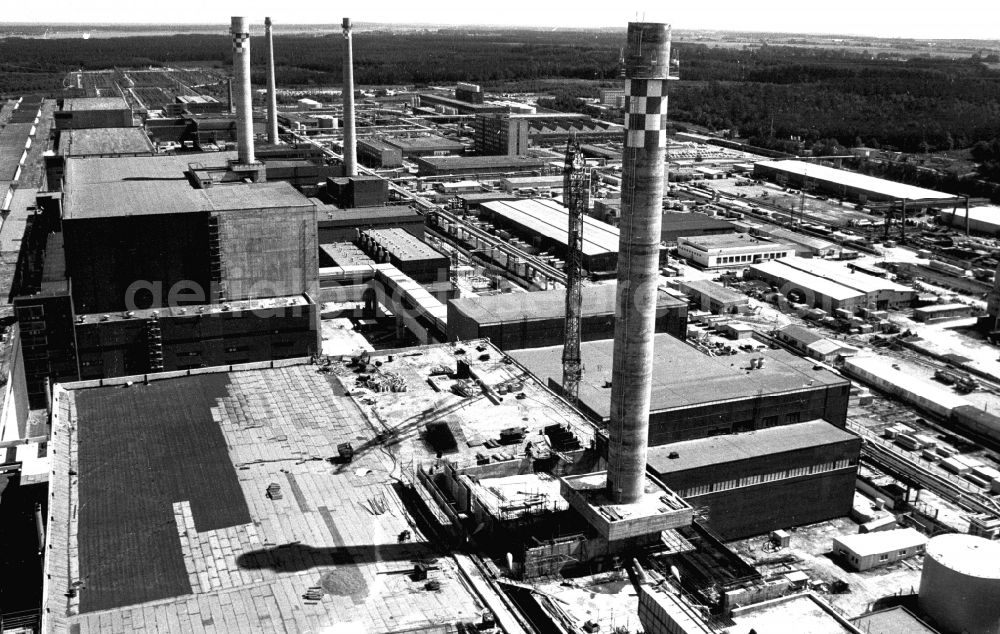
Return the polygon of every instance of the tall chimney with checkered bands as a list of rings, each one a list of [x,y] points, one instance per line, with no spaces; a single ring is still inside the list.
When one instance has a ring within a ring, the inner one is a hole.
[[[246,18],[233,16],[231,20],[231,31],[233,46],[233,51],[235,84],[234,88],[237,118],[237,129],[238,163],[242,165],[250,165],[255,163],[253,135],[252,100],[252,92],[250,80],[250,39],[248,22]]]
[[[357,162],[355,128],[354,95],[352,39],[352,28],[350,18],[344,17],[342,23],[344,42],[343,73],[343,115],[344,121],[343,154],[346,176],[357,176]]]
[[[613,361],[607,480],[608,496],[618,504],[634,503],[643,496],[648,442],[650,395],[652,383],[655,319],[658,288],[662,209],[665,173],[667,86],[670,49],[670,26],[662,23],[629,23],[625,56],[626,128],[623,159],[622,204],[617,280],[616,316]]]

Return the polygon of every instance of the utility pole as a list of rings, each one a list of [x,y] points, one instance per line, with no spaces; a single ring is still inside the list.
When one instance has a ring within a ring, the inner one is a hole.
[[[564,202],[568,209],[568,228],[566,274],[567,280],[565,334],[563,357],[563,390],[566,397],[573,405],[578,405],[579,387],[583,373],[581,350],[582,279],[583,275],[582,259],[584,215],[588,207],[590,191],[590,171],[586,168],[579,144],[575,139],[568,140],[564,168]]]

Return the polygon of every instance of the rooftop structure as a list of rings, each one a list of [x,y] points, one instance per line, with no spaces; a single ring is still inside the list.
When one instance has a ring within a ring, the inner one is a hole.
[[[360,236],[360,231],[371,228],[402,228],[421,240],[424,234],[424,219],[415,209],[408,205],[396,205],[373,207],[364,206],[342,209],[332,205],[326,205],[317,201],[318,231],[320,241],[325,243],[357,240]]]
[[[563,342],[565,323],[565,289],[463,298],[448,302],[449,339],[453,340],[486,337],[503,350],[559,345]],[[582,287],[581,336],[583,340],[607,339],[614,330],[616,284],[602,284]],[[660,289],[658,293],[656,331],[668,333],[680,339],[686,337],[686,302]]]
[[[732,615],[733,629],[740,632],[779,632],[787,629],[790,624],[794,624],[794,630],[799,634],[865,634],[850,623],[821,598],[809,593],[805,593],[776,599],[734,610]]]
[[[757,162],[754,167],[754,177],[781,178],[800,185],[804,179],[815,184],[818,188],[847,197],[864,200],[951,201],[957,198],[949,194],[834,168],[818,164],[791,160]]]
[[[429,156],[416,159],[420,176],[450,175],[499,174],[539,170],[549,162],[545,159],[538,159],[525,156],[501,156],[435,157]]]
[[[845,422],[849,381],[783,350],[766,350],[753,355],[766,359],[761,369],[749,370],[749,355],[711,357],[670,335],[656,334],[650,403],[650,446],[714,435],[823,418],[839,426]],[[583,342],[581,349],[585,373],[580,386],[581,409],[598,420],[607,421],[610,416],[610,392],[612,340]],[[514,350],[511,355],[542,381],[561,382],[562,370],[557,347]],[[783,397],[795,395],[796,407],[787,409],[791,401]]]
[[[897,606],[868,613],[852,619],[852,623],[860,630],[866,634],[939,634],[939,632],[920,620],[911,612],[903,606]]]
[[[370,380],[396,373],[406,382],[408,392],[373,391],[357,383],[354,371],[336,369],[342,380],[307,365],[211,372],[130,385],[84,384],[56,389],[51,484],[54,500],[48,534],[45,631],[97,627],[105,623],[146,623],[149,630],[168,632],[213,628],[246,631],[360,628],[365,631],[388,631],[477,621],[485,605],[468,587],[482,583],[463,576],[462,559],[443,554],[418,531],[412,541],[400,542],[398,534],[414,528],[389,474],[401,475],[397,466],[436,458],[414,434],[453,406],[447,420],[463,439],[488,438],[528,414],[536,427],[554,420],[573,422],[574,415],[528,379],[521,386],[532,397],[530,413],[513,397],[503,405],[434,390],[425,380],[434,364],[456,363],[455,348],[446,346],[418,350],[418,356],[397,356]],[[515,377],[495,352],[489,362],[470,360],[474,373],[491,384]],[[441,584],[440,592],[429,592],[399,571],[436,557],[428,578]],[[351,468],[332,468],[328,460],[345,441],[355,445]],[[402,443],[376,451],[376,428],[391,427]],[[378,415],[360,399],[378,402]],[[473,450],[463,441],[457,450],[470,455]],[[157,474],[155,487],[146,476],[152,469]],[[134,426],[140,417],[151,424]]]
[[[142,128],[129,127],[127,128],[101,128],[64,130],[59,134],[58,153],[63,157],[128,156],[150,156],[154,153],[152,144]]]
[[[359,245],[378,262],[390,262],[402,272],[419,282],[431,282],[448,279],[450,259],[446,256],[403,229],[396,228],[369,229],[362,232]]]
[[[535,198],[510,201],[495,201],[482,203],[484,214],[492,219],[496,224],[511,228],[518,233],[530,237],[539,237],[565,254],[568,237],[568,209],[552,199]],[[584,267],[592,271],[601,271],[613,269],[617,260],[619,244],[619,230],[594,218],[584,217],[583,242],[582,254]]]

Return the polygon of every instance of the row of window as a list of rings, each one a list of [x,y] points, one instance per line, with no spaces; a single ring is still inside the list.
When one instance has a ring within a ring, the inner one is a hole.
[[[733,489],[802,476],[829,472],[849,467],[854,463],[846,457],[835,461],[783,470],[764,474],[758,474],[699,486],[677,491],[680,496],[685,498],[725,491]]]
[[[751,263],[757,258],[765,260],[776,259],[781,258],[786,256],[786,252],[783,251],[779,252],[771,252],[748,255],[726,256],[717,257],[717,264],[744,263]]]

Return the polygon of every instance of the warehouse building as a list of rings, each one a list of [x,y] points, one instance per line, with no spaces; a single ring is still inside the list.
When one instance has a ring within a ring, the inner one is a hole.
[[[742,268],[755,262],[764,262],[780,258],[791,257],[796,253],[792,245],[768,241],[743,233],[731,235],[704,235],[696,237],[677,237],[677,245],[678,255],[688,260],[691,264],[705,269],[728,268]]]
[[[440,107],[453,109],[453,112],[460,114],[476,114],[499,113],[505,113],[509,110],[506,105],[491,103],[472,103],[462,100],[437,94],[427,93],[421,93],[418,95],[420,107]]]
[[[668,243],[676,243],[680,237],[696,237],[736,233],[737,229],[735,225],[727,221],[704,214],[694,213],[664,212],[661,227],[661,241]]]
[[[993,236],[1000,234],[1000,206],[979,206],[967,209],[945,208],[940,211],[940,218],[946,224],[959,229],[964,229],[967,225],[971,232]]]
[[[405,158],[414,158],[428,156],[444,156],[462,153],[465,149],[465,145],[459,141],[448,139],[437,135],[423,134],[418,136],[389,136],[381,138],[383,142],[398,149]]]
[[[550,163],[547,159],[532,158],[525,156],[512,155],[508,156],[443,157],[422,157],[415,160],[419,176],[443,176],[488,175],[499,176],[511,173],[540,171]]]
[[[409,205],[394,205],[374,207],[359,207],[343,209],[333,205],[317,203],[318,221],[318,238],[320,243],[347,242],[357,240],[360,236],[360,232],[369,229],[401,228],[422,241],[424,233],[424,217]]]
[[[813,236],[805,235],[786,228],[762,224],[761,228],[754,229],[751,233],[779,242],[791,245],[795,248],[796,255],[804,257],[831,258],[839,258],[842,250],[841,245]]]
[[[778,330],[775,335],[778,340],[794,349],[799,354],[825,362],[831,362],[840,357],[851,356],[859,352],[856,348],[822,336],[807,328],[795,324],[791,324]]]
[[[843,309],[855,312],[859,309],[868,305],[865,293],[824,278],[810,274],[800,269],[783,265],[780,261],[770,261],[751,265],[745,276],[751,279],[760,279],[770,284],[791,301],[806,304],[811,307],[819,308],[829,313],[837,309]]]
[[[885,566],[924,553],[929,538],[912,528],[897,529],[840,536],[833,539],[833,552],[853,569],[860,572],[881,566]]]
[[[650,408],[650,446],[768,428],[821,419],[840,427],[845,426],[850,385],[848,380],[783,350],[767,350],[750,355],[710,357],[673,336],[658,333],[655,337],[654,369]],[[606,423],[610,420],[610,389],[612,340],[585,341],[581,349],[585,373],[579,389],[581,409],[595,420]],[[510,355],[543,381],[562,382],[561,346],[511,351]],[[750,369],[750,359],[765,358],[759,368]]]
[[[740,313],[746,313],[749,309],[749,297],[742,293],[708,280],[691,279],[678,282],[678,289],[689,297],[692,302],[699,306],[701,310],[708,311],[715,315]]]
[[[559,203],[550,199],[534,198],[509,201],[494,201],[481,204],[482,216],[500,228],[508,230],[544,251],[550,251],[565,260],[567,250],[568,230],[568,210]],[[619,240],[619,229],[588,216],[584,216],[582,264],[585,269],[591,272],[613,271],[617,263]]]
[[[854,312],[863,307],[885,310],[909,307],[916,298],[916,290],[881,277],[875,277],[834,262],[812,258],[793,257],[750,267],[750,275],[777,285],[786,296],[802,296],[802,300],[796,300],[831,312],[839,307]]]
[[[132,110],[123,97],[89,97],[87,98],[71,98],[60,100],[59,105],[59,110],[53,113],[54,126],[56,130],[93,128],[125,128],[134,126]]]
[[[565,289],[557,289],[546,291],[461,298],[448,302],[448,338],[452,341],[488,337],[493,344],[504,350],[509,350],[560,345],[565,339]],[[586,341],[610,338],[614,333],[616,284],[603,284],[582,287],[581,340]],[[666,333],[683,340],[686,336],[687,310],[686,302],[661,289],[657,296],[656,332]]]
[[[710,527],[726,539],[737,539],[847,515],[851,510],[861,441],[859,437],[823,420],[816,420],[753,431],[685,441],[649,447],[648,464],[652,473],[696,508],[703,509]]]
[[[389,144],[383,139],[361,139],[357,141],[357,156],[360,163],[371,168],[394,168],[402,166],[402,151],[397,147]]]
[[[405,230],[397,228],[369,229],[362,231],[358,244],[376,263],[385,262],[390,263],[403,273],[417,282],[426,283],[448,280],[450,276],[450,259]]]
[[[780,160],[776,161],[761,161],[754,164],[754,179],[766,179],[780,184],[808,190],[816,189],[841,198],[845,198],[864,203],[871,201],[900,201],[930,203],[937,205],[948,204],[964,199],[949,194],[821,165],[792,160]]]
[[[915,308],[913,319],[918,322],[933,323],[942,321],[968,318],[972,315],[973,307],[969,305],[960,303],[953,303],[951,304],[938,304],[922,307]]]
[[[536,176],[512,177],[501,179],[500,184],[501,189],[508,193],[526,189],[543,190],[562,190],[564,185],[564,180],[562,175],[547,175],[545,176]]]

